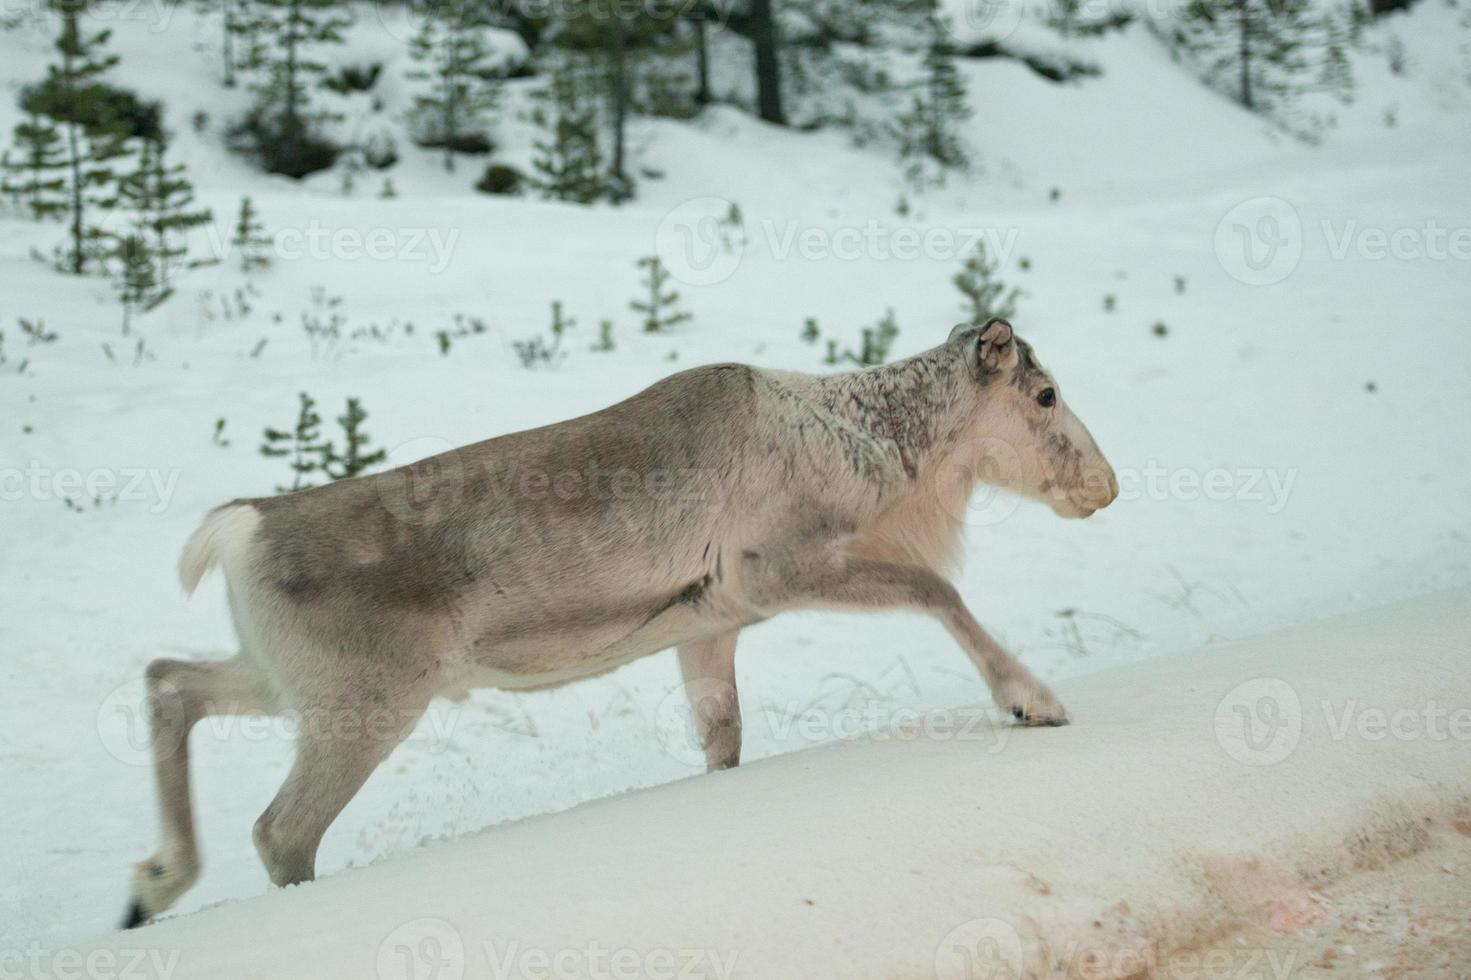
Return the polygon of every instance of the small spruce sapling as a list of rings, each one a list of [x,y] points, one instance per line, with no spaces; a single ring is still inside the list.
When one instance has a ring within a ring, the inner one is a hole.
[[[371,439],[362,427],[368,416],[357,398],[348,397],[344,415],[338,417],[337,421],[343,432],[344,450],[339,454],[330,441],[325,444],[321,466],[322,471],[332,480],[348,479],[359,475],[370,467],[383,462],[386,458],[386,449],[380,448],[371,450],[367,448]]]
[[[260,450],[262,456],[288,459],[293,481],[289,487],[276,486],[279,493],[293,492],[312,486],[311,477],[322,470],[324,454],[330,450],[330,444],[323,441],[320,429],[321,419],[316,410],[316,403],[305,391],[299,394],[299,411],[295,427],[289,432],[266,427]]]
[[[241,203],[231,244],[239,252],[242,271],[247,272],[269,266],[271,239],[265,234],[264,227],[249,196],[241,198]]]
[[[983,243],[978,243],[973,253],[967,257],[960,271],[951,280],[964,297],[964,311],[971,324],[984,324],[994,318],[1011,319],[1016,316],[1017,302],[1023,292],[1017,287],[1008,288],[997,276],[1000,266],[999,260],[991,259]]]
[[[643,328],[646,333],[665,333],[679,324],[691,320],[693,316],[689,311],[677,309],[680,298],[679,292],[668,287],[669,273],[657,256],[648,256],[638,260],[637,265],[647,273],[643,284],[647,292],[647,300],[631,300],[629,308],[643,315]]]
[[[143,235],[133,231],[118,240],[113,255],[120,268],[114,284],[123,308],[122,332],[125,336],[130,333],[133,315],[155,307],[162,299],[157,268],[157,257]]]

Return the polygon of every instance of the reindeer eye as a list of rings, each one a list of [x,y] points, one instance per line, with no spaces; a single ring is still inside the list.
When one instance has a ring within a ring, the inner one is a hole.
[[[1037,399],[1038,403],[1043,407],[1050,408],[1054,406],[1056,402],[1056,394],[1055,389],[1049,387],[1044,389],[1038,394]]]

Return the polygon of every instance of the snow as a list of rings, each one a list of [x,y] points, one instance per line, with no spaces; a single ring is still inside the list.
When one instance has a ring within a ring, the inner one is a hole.
[[[1062,686],[1077,722],[1057,730],[1015,729],[995,720],[947,728],[932,715],[880,737],[829,745],[491,830],[364,869],[110,938],[77,954],[151,955],[172,980],[227,975],[363,978],[597,976],[935,976],[939,978],[1083,976],[1121,980],[1152,964],[1168,976],[1208,976],[1222,922],[1279,933],[1311,932],[1337,915],[1322,893],[1357,872],[1454,852],[1471,800],[1465,741],[1471,737],[1471,677],[1464,669],[1464,638],[1471,625],[1471,591],[1463,589],[1099,674]],[[1230,947],[1260,954],[1250,977],[1298,975],[1292,950]]]
[[[151,853],[156,835],[152,782],[139,746],[141,670],[154,656],[226,657],[234,641],[217,583],[186,605],[172,579],[178,548],[211,505],[271,490],[287,472],[255,451],[263,427],[289,425],[303,389],[332,417],[355,395],[393,463],[602,407],[681,367],[723,359],[823,372],[822,349],[797,338],[805,316],[846,347],[892,306],[901,328],[897,357],[940,343],[962,313],[952,277],[968,240],[982,237],[1025,291],[1017,321],[1121,475],[1124,497],[1087,523],[1063,522],[1030,503],[978,500],[960,589],[980,617],[1046,680],[1060,682],[1202,644],[1471,581],[1471,274],[1449,236],[1471,229],[1468,104],[1452,9],[1424,0],[1383,27],[1402,39],[1410,70],[1391,76],[1380,54],[1358,57],[1364,92],[1317,149],[1293,144],[1192,80],[1141,26],[1068,46],[1103,73],[1060,87],[1005,59],[962,62],[973,96],[977,172],[925,196],[905,192],[890,147],[855,147],[843,133],[779,131],[726,106],[688,122],[638,120],[631,131],[640,195],[624,207],[582,207],[474,194],[482,159],[464,159],[454,175],[402,135],[410,97],[401,49],[373,29],[377,8],[363,8],[348,59],[385,58],[382,112],[360,95],[343,100],[345,133],[377,125],[398,134],[397,199],[380,201],[373,171],[346,197],[334,172],[295,182],[261,174],[225,148],[223,131],[249,95],[218,86],[218,20],[186,7],[114,22],[119,82],[165,100],[175,148],[216,219],[193,243],[225,261],[187,274],[176,297],[136,323],[150,355],[137,364],[108,284],[62,276],[29,255],[52,247],[61,230],[0,215],[0,325],[9,362],[0,368],[0,713],[6,855],[0,949],[60,944],[111,926],[124,909],[129,863]],[[537,695],[477,692],[463,705],[438,705],[339,818],[319,855],[320,884],[245,907],[303,917],[318,904],[351,936],[356,909],[310,899],[372,875],[394,877],[423,845],[692,775],[691,753],[669,734],[679,701],[673,658],[664,653],[600,679]],[[721,828],[754,809],[741,794],[835,769],[824,826],[904,800],[864,772],[954,774],[951,764],[1054,765],[1057,754],[1105,763],[1092,741],[1136,721],[1107,699],[1069,703],[1079,721],[1064,733],[1015,733],[1000,754],[924,742],[925,762],[897,743],[797,753],[919,710],[985,703],[985,690],[941,628],[913,617],[812,614],[784,618],[743,633],[739,666],[748,760],[772,762],[698,784],[723,802]],[[176,909],[183,915],[266,890],[249,831],[290,765],[289,731],[237,720],[198,730],[192,752],[204,878]],[[876,859],[861,833],[813,837],[830,860],[799,866],[824,890],[812,933],[860,935],[878,912],[916,922],[881,890],[843,888],[848,867]],[[929,819],[1061,821],[1068,789],[996,779],[1007,790],[946,811],[964,786],[944,782]],[[642,336],[627,303],[639,290],[635,260],[659,246],[695,319],[667,339]],[[649,855],[692,828],[583,824],[611,807],[647,808],[648,794],[503,834],[567,828],[563,845],[584,856],[621,832],[621,853]],[[25,19],[0,37],[0,133],[18,121],[13,95],[49,60],[51,28]],[[532,883],[563,899],[582,888],[527,862],[510,878],[500,831],[464,844],[497,848],[482,893],[509,914]],[[278,241],[275,265],[247,280],[223,243],[246,192]],[[510,343],[545,330],[552,299],[578,319],[566,359],[552,370],[523,370]],[[315,353],[299,324],[335,296],[351,330],[377,325],[388,339],[357,338]],[[744,244],[691,261],[679,248],[702,237],[733,202],[745,216]],[[498,158],[525,164],[530,140],[518,89],[497,128]],[[459,314],[484,318],[488,329],[440,354],[434,336]],[[1395,654],[1363,691],[1429,682]],[[1397,780],[1385,757],[1357,744],[1344,769]],[[729,862],[788,855],[771,827]],[[1139,798],[1101,792],[1086,808],[1140,816]],[[59,341],[26,347],[16,318],[43,319]],[[1358,797],[1327,796],[1302,816],[1343,816]],[[617,351],[589,352],[601,318],[615,320]],[[654,869],[683,881],[708,871],[659,857]],[[426,868],[470,861],[434,847]],[[1159,678],[1214,663],[1216,647]],[[931,880],[938,897],[979,885]],[[820,819],[801,798],[771,805]],[[1299,669],[1296,649],[1282,649],[1282,672]],[[1159,779],[1149,793],[1187,789]],[[210,440],[220,417],[228,447]]]

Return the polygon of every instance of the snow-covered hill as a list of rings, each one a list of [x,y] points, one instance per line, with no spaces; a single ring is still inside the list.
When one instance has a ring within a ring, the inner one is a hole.
[[[1410,70],[1397,76],[1363,53],[1361,98],[1320,148],[1298,146],[1193,81],[1141,25],[1072,44],[1101,74],[1059,86],[1010,59],[964,60],[977,172],[929,195],[906,194],[890,147],[855,147],[845,133],[778,130],[722,105],[689,122],[636,120],[631,143],[642,178],[632,203],[588,208],[476,194],[472,164],[451,175],[403,134],[408,101],[399,33],[365,5],[345,57],[384,60],[380,112],[363,95],[344,100],[344,127],[377,125],[397,136],[396,199],[377,197],[384,174],[368,173],[347,196],[333,171],[298,182],[262,175],[226,148],[223,133],[246,97],[218,86],[216,19],[182,7],[115,23],[116,80],[164,103],[176,150],[216,219],[193,243],[225,261],[188,273],[174,299],[137,320],[141,359],[105,280],[68,278],[30,256],[53,246],[60,229],[0,216],[0,656],[6,874],[0,947],[54,943],[110,925],[123,908],[128,867],[154,843],[153,785],[138,740],[142,666],[159,654],[223,657],[234,643],[217,585],[185,606],[171,576],[177,549],[207,507],[236,496],[269,493],[288,473],[256,450],[264,426],[289,426],[303,390],[331,416],[356,395],[392,462],[599,408],[678,368],[719,359],[822,372],[826,339],[848,346],[891,307],[900,326],[896,356],[938,344],[963,312],[951,280],[970,241],[984,240],[1025,293],[1016,319],[1122,476],[1123,499],[1088,523],[1062,523],[1039,507],[1002,500],[977,504],[961,589],[981,617],[1047,679],[1063,679],[1205,641],[1471,580],[1471,332],[1471,205],[1467,90],[1456,66],[1458,10],[1427,0],[1375,29],[1399,36]],[[667,736],[677,673],[667,654],[571,689],[526,696],[487,692],[435,709],[333,826],[318,862],[323,876],[522,817],[691,775],[689,754]],[[940,629],[909,618],[809,615],[775,622],[743,634],[740,667],[749,760],[807,747],[918,708],[979,702],[986,692]],[[195,734],[196,789],[206,872],[180,913],[264,890],[249,831],[289,766],[290,740],[270,725],[223,723]],[[668,338],[642,335],[627,302],[639,293],[637,259],[660,250],[695,318]],[[25,18],[0,37],[0,134],[19,120],[14,94],[44,71],[53,28]],[[251,194],[275,243],[272,268],[247,277],[225,243],[242,194]],[[554,369],[523,369],[511,343],[546,331],[553,300],[579,321]],[[530,137],[511,104],[497,130],[503,159],[525,161]],[[341,340],[313,345],[301,322],[337,313]],[[745,220],[727,248],[706,234],[734,202]],[[27,344],[19,319],[43,320],[55,342]],[[614,321],[615,351],[592,352],[601,319]],[[806,317],[817,318],[824,343],[799,339]]]
[[[874,740],[798,753],[491,831],[366,869],[109,939],[99,945],[161,980],[224,976],[413,980],[471,977],[934,977],[938,980],[1174,977],[1317,978],[1374,975],[1435,978],[1459,976],[1471,952],[1461,896],[1471,867],[1471,773],[1463,763],[1471,727],[1471,678],[1463,668],[1470,593],[1461,590],[1097,675],[1063,687],[1078,723],[1056,731],[939,723],[935,714]],[[1377,876],[1392,882],[1368,916],[1354,900]]]

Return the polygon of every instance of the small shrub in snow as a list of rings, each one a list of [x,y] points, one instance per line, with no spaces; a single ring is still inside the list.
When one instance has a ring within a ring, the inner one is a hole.
[[[575,319],[565,315],[560,301],[552,301],[551,306],[551,323],[549,327],[550,343],[541,335],[521,340],[512,341],[512,346],[524,368],[531,368],[542,366],[549,366],[557,362],[563,355],[561,349],[563,336],[577,325]]]
[[[1022,294],[1018,287],[1008,287],[998,276],[1000,263],[989,256],[984,244],[978,243],[974,251],[965,260],[960,271],[951,280],[964,297],[964,313],[971,324],[983,324],[994,318],[1013,319],[1016,315],[1017,301]]]
[[[118,266],[115,286],[123,309],[122,332],[125,336],[130,333],[132,319],[135,314],[149,310],[162,301],[158,271],[158,257],[142,234],[135,231],[124,236],[118,240],[112,255]]]
[[[691,320],[693,315],[687,311],[678,309],[680,293],[667,285],[671,276],[657,256],[648,256],[638,260],[637,265],[646,272],[643,284],[647,298],[643,300],[635,299],[630,302],[630,308],[643,315],[643,328],[645,333],[665,333],[679,324]]]
[[[489,164],[475,186],[477,190],[485,193],[499,195],[518,195],[521,191],[524,178],[520,171],[513,167],[505,164]]]
[[[48,331],[43,320],[32,320],[22,317],[17,320],[22,335],[26,337],[28,346],[32,346],[55,343],[60,336],[54,331]]]
[[[261,455],[271,458],[288,458],[292,477],[290,486],[277,485],[276,490],[280,493],[293,492],[313,485],[309,480],[321,470],[323,456],[328,446],[321,437],[321,419],[316,410],[316,402],[305,392],[300,392],[298,415],[294,426],[289,430],[281,430],[268,427],[263,431],[263,440],[259,450]]]
[[[893,343],[900,332],[893,309],[889,308],[875,326],[863,328],[858,352],[846,349],[839,353],[836,342],[829,340],[827,363],[834,364],[846,361],[863,366],[875,366],[887,362]]]
[[[595,352],[612,352],[615,348],[613,333],[614,326],[612,320],[604,319],[599,322],[599,335],[597,341],[589,348]]]
[[[804,321],[802,330],[799,336],[802,341],[808,344],[816,344],[820,338],[820,329],[817,320],[812,317],[807,317]]]
[[[265,233],[263,226],[249,196],[241,198],[240,208],[231,244],[237,251],[240,257],[242,271],[247,272],[269,266],[272,241]]]
[[[311,487],[311,480],[320,474],[331,480],[349,479],[386,460],[386,450],[368,448],[372,439],[362,427],[368,416],[358,399],[349,396],[344,414],[336,419],[343,436],[343,449],[339,452],[335,444],[321,434],[321,418],[314,399],[305,392],[300,392],[297,420],[290,431],[266,427],[259,452],[269,458],[286,458],[292,474],[291,485],[275,487],[281,494]],[[223,431],[223,419],[216,427],[217,434]]]

